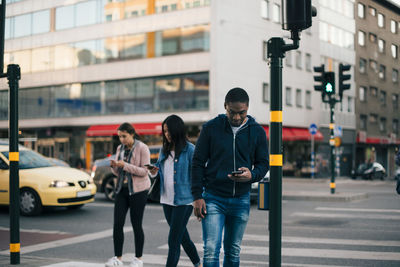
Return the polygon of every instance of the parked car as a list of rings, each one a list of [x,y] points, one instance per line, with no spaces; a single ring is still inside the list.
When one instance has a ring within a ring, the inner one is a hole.
[[[70,165],[66,162],[62,160],[55,158],[49,158],[51,157],[47,158],[49,161],[53,163],[53,165],[58,166],[70,167]]]
[[[115,195],[114,190],[117,181],[117,177],[113,174],[111,170],[110,163],[111,159],[115,159],[115,154],[109,157],[101,159],[96,160],[93,164],[92,168],[91,175],[97,187],[97,191],[103,193],[108,200],[113,201],[115,200]],[[157,162],[158,157],[161,146],[156,146],[152,147],[149,147],[150,151],[150,162],[153,163]]]
[[[383,180],[386,176],[386,171],[384,167],[379,163],[378,162],[374,162],[369,164],[363,163],[358,166],[356,170],[352,170],[351,174],[353,179],[357,179],[357,177],[360,177],[367,180],[379,179]]]
[[[250,200],[252,203],[256,203],[258,200],[258,182],[255,182],[251,184],[250,196]],[[268,171],[265,176],[264,179],[268,179],[269,181],[270,175],[270,171]]]
[[[74,209],[80,208],[85,204],[94,201],[94,197],[96,192],[96,187],[89,175],[82,171],[73,168],[62,166],[57,166],[45,157],[23,146],[19,146],[19,168],[20,208],[21,215],[31,216],[40,214],[44,206],[63,206]],[[0,144],[0,205],[9,205],[9,146],[4,144]]]

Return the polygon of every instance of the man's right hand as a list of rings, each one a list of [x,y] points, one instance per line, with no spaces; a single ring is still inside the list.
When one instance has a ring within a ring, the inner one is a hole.
[[[205,218],[206,212],[207,214],[206,208],[206,204],[204,200],[205,199],[198,199],[193,202],[194,207],[194,214],[197,218],[199,222],[200,221]]]

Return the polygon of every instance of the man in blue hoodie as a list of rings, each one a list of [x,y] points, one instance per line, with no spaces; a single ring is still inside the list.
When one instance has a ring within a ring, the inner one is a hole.
[[[253,117],[247,115],[249,103],[249,96],[243,88],[233,88],[227,93],[224,104],[227,114],[222,114],[204,124],[195,148],[192,165],[192,192],[194,199],[194,214],[202,223],[204,250],[204,267],[212,267],[219,266],[219,256],[222,239],[222,234],[224,231],[224,267],[234,267],[240,265],[240,246],[249,216],[250,208],[250,195],[251,183],[261,180],[265,175],[269,168],[267,139],[264,129],[257,123]]]

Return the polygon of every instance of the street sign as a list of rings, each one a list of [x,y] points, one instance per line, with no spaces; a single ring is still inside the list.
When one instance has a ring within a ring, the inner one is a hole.
[[[317,128],[316,124],[312,123],[309,127],[309,131],[311,135],[315,135],[317,132]]]
[[[342,127],[337,125],[336,127],[335,125],[334,132],[334,136],[338,137],[342,137],[343,133]]]

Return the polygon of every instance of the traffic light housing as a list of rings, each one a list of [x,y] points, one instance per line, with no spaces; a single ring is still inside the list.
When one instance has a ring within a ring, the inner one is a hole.
[[[312,26],[312,17],[316,17],[317,13],[316,7],[312,6],[311,0],[283,0],[282,3],[282,13],[283,17],[282,24],[282,29],[291,31],[295,31],[299,32],[308,28]]]
[[[322,66],[317,66],[313,68],[315,73],[320,75],[315,75],[314,77],[314,81],[318,83],[317,84],[313,86],[316,91],[323,91],[325,80],[325,75],[324,64],[320,65]],[[319,83],[321,84],[318,84]]]
[[[333,72],[325,72],[324,75],[324,81],[323,86],[324,84],[323,92],[328,95],[334,95],[335,93],[335,73]]]
[[[351,89],[350,88],[350,84],[344,83],[345,81],[350,80],[351,76],[350,74],[346,74],[343,72],[348,71],[349,71],[351,67],[351,65],[347,65],[340,63],[339,66],[339,93],[340,99],[342,99],[343,93],[343,91]]]

